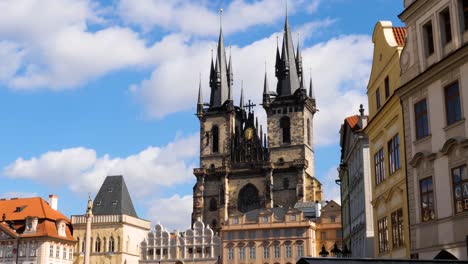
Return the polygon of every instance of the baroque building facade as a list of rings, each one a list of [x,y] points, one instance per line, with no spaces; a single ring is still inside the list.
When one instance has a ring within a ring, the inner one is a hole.
[[[72,235],[72,227],[69,219],[57,210],[58,201],[58,197],[50,194],[48,203],[39,197],[3,199],[0,200],[0,214],[2,218],[0,221],[0,264],[16,263],[49,264],[61,263],[68,264],[73,263],[73,259],[74,247],[76,242]]]
[[[414,1],[405,0],[404,4],[405,8],[399,17],[406,25],[408,34],[406,44],[401,56],[401,86],[398,92],[401,98],[403,110],[406,147],[408,187],[408,200],[410,215],[411,253],[413,258],[427,259],[449,257],[467,260],[468,218],[468,178],[467,167],[468,156],[467,145],[468,124],[465,119],[468,115],[468,30],[468,0]]]
[[[252,109],[253,103],[245,101],[241,91],[239,106],[234,104],[233,95],[233,76],[232,59],[227,60],[224,45],[222,27],[219,36],[216,61],[211,63],[210,80],[210,103],[204,103],[202,96],[202,87],[200,82],[197,110],[197,115],[200,121],[200,168],[193,169],[197,180],[193,190],[194,196],[192,222],[199,218],[206,224],[212,226],[214,230],[219,231],[222,223],[226,222],[231,214],[242,213],[261,208],[272,208],[276,206],[293,207],[296,202],[322,200],[321,184],[314,176],[313,123],[313,117],[317,110],[312,87],[307,93],[302,72],[302,59],[299,46],[294,51],[291,30],[286,16],[282,48],[277,47],[275,72],[278,81],[275,91],[270,91],[265,73],[263,92],[263,106],[267,115],[267,128],[260,127]]]
[[[137,264],[140,258],[141,252],[141,244],[145,239],[147,233],[150,229],[150,222],[137,217],[131,198],[124,180],[123,176],[107,176],[94,200],[88,207],[92,213],[90,219],[88,215],[73,215],[71,218],[74,230],[73,235],[77,242],[74,252],[75,259],[73,263],[79,264],[84,262],[84,257],[86,254],[86,228],[87,220],[91,221],[89,263],[110,264],[120,263],[123,264]]]
[[[363,131],[367,124],[367,118],[361,104],[360,114],[347,117],[341,127],[340,132],[341,160],[339,171],[340,186],[342,201],[342,220],[344,244],[350,249],[352,257],[364,258],[365,257],[369,258],[374,256],[374,239],[373,210],[371,205],[372,195],[372,188],[370,168],[369,146],[368,137]]]
[[[163,226],[158,223],[147,235],[142,247],[142,256],[139,262],[140,264],[149,263],[153,264],[160,263],[174,264],[191,263],[205,264],[220,263],[221,255],[221,238],[213,233],[215,232],[209,226],[205,226],[203,222],[196,220],[193,224],[193,229],[189,229],[182,233],[176,231],[172,234],[165,230]]]
[[[233,213],[222,227],[223,249],[223,263],[233,264],[248,263],[270,263],[287,264],[294,263],[300,258],[305,256],[314,257],[318,256],[323,247],[330,253],[336,245],[342,245],[341,226],[341,206],[333,201],[323,203],[316,202],[299,202],[292,208],[285,208],[281,207],[257,209],[244,213]]]
[[[405,43],[406,28],[394,27],[390,21],[379,21],[374,28],[373,36],[374,50],[372,68],[367,90],[369,107],[369,119],[365,131],[368,136],[371,168],[373,220],[375,234],[374,245],[375,257],[382,258],[406,258],[410,257],[409,248],[409,225],[406,176],[405,147],[402,110],[399,97],[395,92],[400,85],[400,55]]]

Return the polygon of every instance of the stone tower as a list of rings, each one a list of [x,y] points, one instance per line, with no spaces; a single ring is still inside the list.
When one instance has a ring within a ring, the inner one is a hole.
[[[200,168],[193,169],[197,180],[193,190],[194,196],[192,223],[198,219],[209,225],[215,230],[219,230],[220,226],[232,213],[245,212],[259,208],[286,207],[293,207],[295,202],[321,200],[321,185],[314,177],[312,137],[313,117],[316,110],[311,86],[308,96],[303,84],[302,71],[302,62],[299,45],[295,56],[288,20],[286,16],[282,52],[277,49],[276,75],[278,79],[277,92],[269,91],[266,75],[263,90],[263,106],[267,113],[268,136],[259,125],[253,109],[254,104],[249,101],[245,102],[242,90],[239,105],[235,105],[232,97],[233,91],[233,72],[231,55],[228,62],[226,57],[222,27],[220,32],[215,62],[211,61],[210,78],[210,103],[204,103],[202,96],[202,85],[200,80],[197,108],[197,116],[200,121]]]

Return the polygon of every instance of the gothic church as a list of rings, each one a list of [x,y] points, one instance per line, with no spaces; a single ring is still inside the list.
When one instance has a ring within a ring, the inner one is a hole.
[[[276,91],[270,91],[266,73],[263,90],[263,107],[267,115],[267,134],[259,125],[250,102],[245,103],[242,91],[239,105],[235,105],[233,98],[233,72],[231,56],[227,62],[222,27],[220,32],[215,63],[211,60],[210,81],[211,93],[209,103],[204,103],[200,83],[197,107],[197,115],[200,121],[200,168],[193,169],[197,180],[193,190],[193,207],[192,222],[200,219],[215,230],[219,230],[222,223],[226,221],[229,215],[239,212],[244,213],[258,208],[293,207],[298,202],[322,200],[321,184],[314,176],[313,118],[317,108],[311,80],[308,93],[304,84],[301,52],[299,44],[295,53],[288,19],[286,15],[282,47],[277,46],[275,72],[277,80]]]

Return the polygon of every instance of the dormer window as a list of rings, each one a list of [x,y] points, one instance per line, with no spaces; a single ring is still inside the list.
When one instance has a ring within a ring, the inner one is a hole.
[[[28,233],[36,232],[38,223],[38,218],[36,217],[27,217],[26,220],[26,228],[25,232]]]
[[[268,216],[263,216],[262,218],[262,222],[265,223],[269,222],[268,221]]]
[[[115,200],[112,202],[113,206],[116,206],[118,202],[119,201]]]
[[[233,220],[233,224],[238,224],[239,222],[239,221],[238,217],[234,217]]]
[[[290,216],[290,220],[292,221],[296,221],[296,215],[294,214]]]
[[[65,237],[66,237],[66,224],[64,220],[58,220],[56,223],[57,230],[58,236]]]

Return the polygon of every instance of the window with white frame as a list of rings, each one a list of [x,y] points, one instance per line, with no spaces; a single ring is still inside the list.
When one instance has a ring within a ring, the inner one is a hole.
[[[297,255],[298,257],[302,257],[304,255],[303,252],[303,246],[302,244],[298,244],[297,247]]]
[[[256,257],[256,247],[254,246],[250,246],[249,251],[249,255],[250,259],[255,259]]]
[[[291,258],[292,256],[292,252],[290,243],[289,245],[288,243],[285,247],[286,254],[286,258]]]
[[[274,254],[275,258],[280,258],[280,247],[281,246],[277,245],[275,246],[274,247]]]
[[[265,258],[269,258],[269,249],[268,245],[264,245],[263,248],[263,257]]]
[[[245,249],[244,247],[240,247],[239,250],[239,259],[244,260],[245,258]]]
[[[232,247],[228,248],[228,258],[229,260],[233,260],[234,258],[234,249],[235,248]]]

